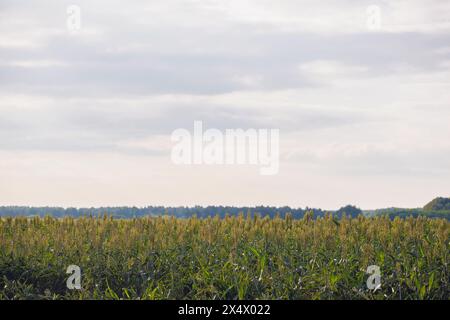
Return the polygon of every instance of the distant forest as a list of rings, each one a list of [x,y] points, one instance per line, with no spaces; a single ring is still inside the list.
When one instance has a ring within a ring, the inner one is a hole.
[[[324,216],[328,212],[320,209],[296,209],[288,207],[267,207],[263,206],[255,207],[208,206],[206,207],[197,206],[193,207],[176,207],[150,206],[141,208],[135,207],[111,207],[89,208],[72,208],[50,207],[33,207],[11,206],[4,206],[0,208],[0,216],[43,216],[48,215],[57,217],[70,216],[76,217],[93,215],[91,216],[108,215],[119,218],[128,218],[148,216],[173,216],[181,218],[187,218],[195,216],[199,218],[204,218],[212,216],[218,216],[223,218],[227,215],[232,216],[236,216],[240,214],[253,216],[257,214],[263,217],[266,216],[273,218],[277,216],[284,217],[290,213],[294,219],[302,218],[306,212],[312,212],[314,217],[319,217]],[[355,216],[363,212],[355,207],[348,206],[345,214]],[[340,213],[342,216],[343,212],[341,209]]]
[[[450,221],[450,211],[447,206],[449,198],[436,198],[423,208],[409,209],[392,208],[367,211],[363,211],[355,206],[348,205],[335,211],[325,210],[313,208],[308,208],[272,207],[267,206],[249,207],[215,206],[176,207],[150,206],[140,208],[136,207],[116,207],[82,208],[42,207],[10,206],[0,206],[0,217],[15,216],[50,216],[59,217],[70,216],[74,217],[87,216],[101,216],[106,215],[118,218],[134,218],[148,216],[172,216],[180,218],[187,218],[195,216],[199,218],[204,218],[216,216],[223,218],[227,215],[232,216],[236,216],[240,214],[252,217],[256,215],[273,218],[277,216],[283,218],[289,214],[295,219],[302,219],[307,213],[314,219],[319,218],[331,213],[335,218],[339,219],[343,216],[352,217],[356,217],[362,215],[370,217],[382,215],[386,215],[392,219],[396,217],[405,218],[409,216],[416,217],[421,216],[425,216],[433,218],[444,218]]]

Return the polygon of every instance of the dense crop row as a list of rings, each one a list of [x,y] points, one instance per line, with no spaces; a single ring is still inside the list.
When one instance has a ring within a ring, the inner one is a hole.
[[[165,217],[122,220],[107,217],[93,218],[0,218],[0,299],[50,299],[54,298],[113,299],[329,299],[449,299],[449,276],[450,222],[442,219],[413,218],[389,220],[385,217],[335,220],[330,216],[312,221],[307,214],[303,220],[258,218],[235,217],[199,219],[178,219]],[[66,268],[73,264],[80,266],[82,271],[82,290],[68,290],[66,286]],[[373,292],[366,287],[368,265],[378,265],[381,270],[381,289]]]

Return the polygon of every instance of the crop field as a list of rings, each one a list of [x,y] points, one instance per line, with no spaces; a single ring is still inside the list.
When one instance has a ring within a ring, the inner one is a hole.
[[[363,217],[335,219],[330,215],[314,220],[308,215],[299,221],[289,217],[272,219],[240,215],[239,217],[178,219],[171,217],[116,219],[109,217],[59,218],[32,218],[20,217],[0,219],[0,299],[445,299],[449,299],[449,276],[450,222],[444,219],[412,218],[390,220],[386,217],[368,218]],[[66,272],[69,265],[78,265],[81,270],[81,289],[67,289],[66,282],[69,276]],[[376,290],[369,289],[366,282],[370,275],[366,271],[370,265],[380,266],[380,287]]]

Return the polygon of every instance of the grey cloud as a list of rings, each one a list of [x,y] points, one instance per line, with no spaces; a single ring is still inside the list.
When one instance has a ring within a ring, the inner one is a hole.
[[[318,60],[332,60],[351,65],[363,66],[369,70],[365,76],[377,76],[391,73],[399,67],[412,66],[414,70],[433,71],[439,69],[442,62],[448,61],[450,55],[435,53],[440,49],[447,47],[450,39],[447,34],[427,35],[416,33],[319,35],[304,33],[285,33],[280,31],[262,34],[255,25],[239,25],[222,30],[203,30],[197,27],[172,28],[167,26],[156,30],[144,27],[137,29],[130,27],[129,22],[125,22],[123,27],[108,25],[112,29],[90,42],[81,37],[58,34],[50,36],[44,47],[28,49],[3,49],[0,56],[4,64],[0,66],[0,92],[55,95],[60,96],[107,96],[113,94],[127,94],[138,95],[159,93],[217,94],[250,89],[267,90],[303,88],[319,85],[298,70],[300,64]],[[60,61],[68,65],[37,68],[12,67],[5,64],[19,60],[49,60]],[[259,80],[249,84],[238,79],[248,77]]]
[[[442,177],[446,177],[450,178],[450,169],[446,164],[450,163],[450,149],[430,150],[424,150],[418,147],[417,150],[408,151],[407,153],[372,151],[358,157],[343,158],[328,162],[328,166],[324,166],[329,172],[333,171],[337,173],[355,176],[367,175],[401,177],[430,177],[442,179]]]
[[[112,5],[103,8],[82,2],[84,27],[98,29],[100,34],[91,36],[69,35],[65,29],[65,7],[69,2],[44,8],[28,8],[25,2],[5,2],[1,3],[26,28],[18,30],[4,25],[0,26],[8,34],[26,37],[42,30],[42,46],[27,48],[4,47],[0,52],[0,94],[51,96],[57,105],[36,113],[12,115],[13,111],[4,115],[0,130],[2,137],[0,143],[3,148],[42,148],[77,149],[114,148],[116,140],[139,138],[154,134],[167,134],[177,127],[190,127],[194,120],[203,120],[209,127],[222,128],[250,127],[281,128],[287,132],[345,126],[374,120],[373,115],[366,115],[353,111],[324,111],[301,108],[292,108],[286,116],[270,115],[271,110],[249,111],[238,105],[228,106],[178,102],[165,105],[162,113],[155,116],[153,105],[143,105],[141,109],[126,110],[126,106],[110,105],[116,112],[108,113],[108,106],[98,107],[99,98],[132,98],[157,94],[171,94],[212,95],[247,90],[265,90],[306,89],[324,85],[303,74],[298,66],[315,60],[329,60],[368,68],[361,79],[399,72],[398,67],[411,66],[416,70],[427,72],[439,70],[443,62],[448,61],[450,54],[436,52],[449,46],[449,34],[395,33],[334,34],[330,35],[272,29],[263,23],[228,22],[219,26],[210,25],[206,28],[197,23],[183,24],[169,19],[161,24],[152,24],[150,20],[133,19],[129,12],[122,12]],[[37,61],[42,60],[61,62],[62,66],[27,67],[11,66],[14,61]],[[66,100],[79,97],[85,100],[84,105],[72,105]],[[34,116],[35,121],[22,121]]]
[[[143,103],[132,108],[101,102],[85,105],[84,101],[76,103],[68,103],[64,106],[53,105],[37,109],[14,113],[3,119],[0,132],[0,148],[5,149],[46,150],[116,150],[118,142],[125,140],[141,139],[155,135],[165,135],[169,137],[172,131],[178,128],[185,128],[192,131],[194,121],[199,120],[203,121],[205,129],[212,128],[223,130],[230,128],[279,128],[284,133],[317,130],[324,128],[344,126],[374,120],[365,115],[352,112],[330,112],[330,110],[316,111],[309,108],[300,107],[287,114],[279,113],[275,116],[270,115],[272,111],[257,110],[218,105],[191,103],[177,104],[173,103],[163,104],[156,113],[151,103]]]

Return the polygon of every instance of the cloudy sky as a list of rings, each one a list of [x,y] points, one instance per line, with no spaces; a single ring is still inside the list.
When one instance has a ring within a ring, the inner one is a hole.
[[[446,0],[394,0],[390,1],[340,0],[319,1],[279,0],[206,0],[128,1],[61,1],[1,0],[0,5],[0,205],[50,205],[73,206],[128,205],[284,205],[333,209],[351,203],[366,209],[395,206],[420,207],[436,196],[450,196],[450,2]],[[280,130],[280,170],[278,175],[261,176],[256,166],[176,166],[171,161],[171,133],[178,128],[192,129],[194,120],[202,120],[207,128],[275,128]],[[67,7],[77,5],[81,11],[81,29],[69,29]],[[380,20],[373,20],[373,6],[379,9]]]

